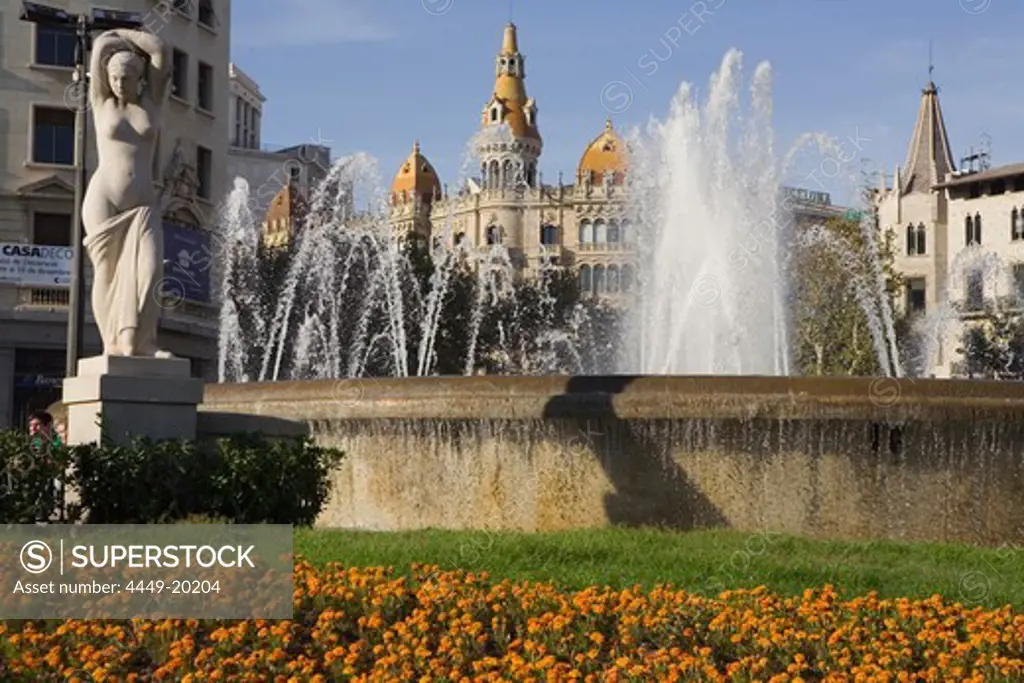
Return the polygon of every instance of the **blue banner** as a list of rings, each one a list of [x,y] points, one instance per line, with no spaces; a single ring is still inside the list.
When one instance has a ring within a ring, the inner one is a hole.
[[[189,300],[206,303],[210,302],[210,270],[212,263],[208,232],[202,229],[188,227],[171,222],[165,221],[163,226],[164,230],[164,281],[161,286],[164,291]]]

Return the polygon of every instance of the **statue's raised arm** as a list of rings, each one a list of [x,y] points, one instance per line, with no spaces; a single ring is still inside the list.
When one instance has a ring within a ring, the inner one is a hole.
[[[90,92],[94,103],[104,101],[117,94],[111,90],[110,59],[115,56],[133,62],[140,58],[145,64],[145,74],[138,74],[145,77],[146,91],[138,94],[150,100],[157,106],[162,106],[168,93],[168,85],[171,77],[172,63],[170,46],[154,34],[146,31],[126,29],[115,29],[103,33],[94,41],[90,66]]]
[[[117,31],[109,31],[102,34],[93,41],[90,63],[90,97],[94,105],[108,100],[113,94],[109,82],[107,67],[110,57],[117,52],[131,49],[119,35]]]
[[[146,55],[148,64],[145,76],[148,84],[148,94],[155,105],[162,106],[166,100],[173,64],[170,45],[153,33],[140,30],[121,30],[120,34],[135,45]]]

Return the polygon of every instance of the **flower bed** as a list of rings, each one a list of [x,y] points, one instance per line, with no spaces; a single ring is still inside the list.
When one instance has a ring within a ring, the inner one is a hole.
[[[374,680],[719,680],[723,681],[874,680],[1016,680],[1024,675],[1024,618],[1007,607],[993,612],[948,604],[937,596],[923,601],[877,599],[874,595],[843,601],[829,585],[792,599],[775,596],[763,588],[723,593],[718,599],[703,598],[672,587],[618,590],[596,587],[573,593],[551,585],[491,580],[487,575],[437,571],[437,567],[415,566],[412,579],[383,568],[315,568],[301,561],[296,567],[295,615],[292,621],[207,622],[202,620],[21,622],[0,627],[0,679],[7,681],[297,681]]]

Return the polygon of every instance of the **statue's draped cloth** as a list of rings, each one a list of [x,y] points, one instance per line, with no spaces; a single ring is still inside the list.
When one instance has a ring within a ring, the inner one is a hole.
[[[158,215],[149,205],[127,210],[89,229],[83,243],[93,264],[107,264],[102,269],[94,270],[94,278],[103,278],[105,287],[93,287],[93,309],[105,348],[112,348],[123,330],[132,328],[136,329],[136,347],[154,346],[160,307],[158,287],[163,261],[163,227]]]

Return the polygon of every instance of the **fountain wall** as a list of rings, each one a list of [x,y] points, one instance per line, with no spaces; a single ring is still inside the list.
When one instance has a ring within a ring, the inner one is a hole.
[[[955,541],[993,545],[1018,539],[1024,525],[1024,386],[1003,382],[852,378],[606,376],[602,377],[483,377],[331,380],[208,385],[199,425],[207,435],[249,428],[274,433],[311,433],[318,443],[343,449],[348,457],[333,474],[333,495],[317,522],[318,526],[389,530],[427,528],[552,530],[613,525],[662,525],[680,529],[723,527],[831,538]]]

